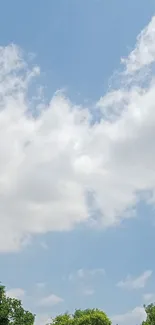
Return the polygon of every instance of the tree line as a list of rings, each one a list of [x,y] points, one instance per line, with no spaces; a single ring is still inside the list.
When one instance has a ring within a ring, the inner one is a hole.
[[[5,287],[0,284],[0,325],[34,325],[35,319],[35,315],[28,311],[23,308],[21,300],[15,299],[16,298],[11,298],[6,295]],[[107,315],[102,311],[98,309],[87,309],[85,310],[75,310],[74,314],[65,313],[57,316],[53,319],[51,319],[51,325],[111,325],[111,321]],[[140,325],[155,325],[155,304],[149,304],[148,306],[144,306],[146,313],[146,320]],[[47,324],[42,324],[45,325]]]

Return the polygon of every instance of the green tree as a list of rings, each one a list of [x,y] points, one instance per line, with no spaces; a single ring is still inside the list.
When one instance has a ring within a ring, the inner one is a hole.
[[[64,314],[60,315],[59,315],[55,317],[52,321],[52,325],[71,325],[73,320],[71,315],[67,313]]]
[[[0,325],[33,325],[34,323],[35,317],[31,312],[24,310],[24,309],[20,300],[8,297],[6,295],[4,286],[0,286]]]
[[[74,314],[72,315],[65,313],[67,314],[60,315],[56,317],[56,318],[52,320],[52,324],[57,325],[111,325],[111,322],[107,316],[104,312],[98,309],[87,309],[85,310],[76,310]]]
[[[150,304],[147,306],[144,305],[145,310],[146,314],[146,320],[142,322],[142,325],[155,325],[155,306],[154,304]]]
[[[0,324],[3,325],[8,325],[9,323],[9,307],[7,301],[7,299],[5,293],[5,287],[1,285],[0,286]]]

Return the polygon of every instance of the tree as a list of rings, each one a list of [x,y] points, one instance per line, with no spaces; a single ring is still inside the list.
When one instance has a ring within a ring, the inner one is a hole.
[[[76,310],[74,314],[72,315],[65,313],[67,314],[60,315],[56,317],[56,318],[52,320],[52,325],[54,324],[55,325],[111,325],[111,322],[107,316],[104,312],[98,309],[88,309],[84,310]]]
[[[5,292],[5,288],[4,286],[0,286],[0,325],[33,325],[34,323],[35,317],[31,312],[24,310],[24,309],[20,300],[13,298],[7,297]]]
[[[5,287],[1,285],[0,286],[0,324],[3,325],[9,325],[9,307],[7,303],[7,299],[5,293]]]
[[[73,320],[71,315],[67,313],[60,315],[55,317],[52,321],[52,325],[71,325]]]
[[[149,304],[148,306],[144,305],[145,310],[146,314],[146,320],[142,322],[142,325],[155,325],[155,305],[153,304]]]

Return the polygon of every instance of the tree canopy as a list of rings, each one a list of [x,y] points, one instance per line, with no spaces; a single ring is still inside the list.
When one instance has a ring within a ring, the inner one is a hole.
[[[20,300],[13,298],[8,297],[6,294],[5,287],[0,284],[0,325],[34,325],[35,319],[35,315],[28,311],[24,309]],[[51,319],[51,323],[48,325],[111,325],[111,321],[106,314],[102,311],[98,309],[86,309],[84,310],[78,309],[72,314],[66,313],[57,316],[53,319]],[[155,325],[155,304],[150,304],[144,307],[146,314],[146,320],[140,325]]]
[[[146,314],[146,320],[142,322],[142,325],[155,325],[155,306],[154,304],[150,304],[147,306],[144,305],[145,310]]]
[[[110,320],[104,312],[98,309],[87,309],[85,310],[76,310],[74,314],[72,315],[65,313],[67,314],[60,315],[53,319],[51,324],[58,325],[111,325],[111,321]]]
[[[20,300],[13,298],[7,297],[5,290],[5,287],[1,285],[0,288],[0,325],[33,325],[34,323],[35,317],[31,312],[24,310],[24,309]]]

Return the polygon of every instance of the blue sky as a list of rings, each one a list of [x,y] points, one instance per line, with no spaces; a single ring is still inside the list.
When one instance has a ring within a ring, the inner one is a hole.
[[[0,83],[0,106],[3,108],[0,113],[0,184],[1,191],[0,208],[0,218],[2,226],[0,233],[0,251],[1,281],[7,286],[8,294],[22,298],[24,305],[37,314],[37,325],[44,324],[49,317],[67,310],[72,312],[76,308],[98,307],[106,311],[114,322],[124,325],[140,323],[145,316],[142,308],[143,304],[155,300],[154,270],[155,272],[154,253],[155,243],[154,236],[155,176],[154,161],[155,157],[154,142],[154,133],[155,116],[153,109],[155,47],[153,43],[154,38],[155,22],[152,18],[155,11],[154,1],[94,0],[57,0],[35,1],[1,1],[0,24]],[[86,200],[86,195],[91,191],[93,195],[92,203]],[[127,57],[124,68],[120,64],[121,57]],[[37,119],[32,118],[33,110],[39,110]],[[119,72],[113,78],[115,71],[123,70],[126,74],[126,78]],[[98,111],[101,116],[95,126],[94,121]],[[135,40],[143,29],[139,42]],[[119,85],[113,90],[113,84]]]

